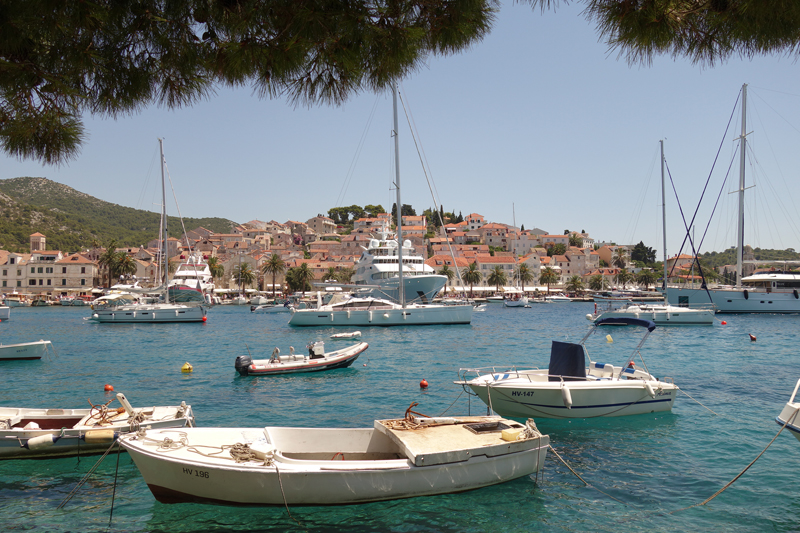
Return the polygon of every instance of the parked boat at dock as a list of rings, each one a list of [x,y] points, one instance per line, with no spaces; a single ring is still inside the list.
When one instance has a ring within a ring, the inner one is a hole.
[[[162,503],[202,502],[235,505],[323,505],[352,504],[460,492],[496,484],[539,472],[543,466],[549,444],[549,437],[540,433],[531,420],[527,425],[497,417],[458,417],[436,418],[411,416],[402,419],[376,420],[372,428],[303,428],[281,427],[251,428],[192,428],[179,431],[148,430],[142,435],[128,435],[119,440],[129,453],[155,498]]]

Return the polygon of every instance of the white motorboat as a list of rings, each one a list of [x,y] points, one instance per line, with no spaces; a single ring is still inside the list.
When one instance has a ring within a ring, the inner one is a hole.
[[[262,304],[256,305],[251,305],[251,312],[276,313],[288,313],[294,308],[305,308],[305,304],[297,305],[288,300],[282,303],[274,300],[268,300]]]
[[[50,341],[41,340],[36,342],[13,344],[0,344],[0,360],[32,360],[41,359],[42,356],[47,353],[49,349],[52,345]]]
[[[31,307],[31,300],[28,295],[19,294],[15,292],[6,295],[3,301],[4,306],[11,307]]]
[[[332,339],[346,339],[361,338],[361,331],[354,331],[352,332],[346,332],[333,334],[329,337]]]
[[[505,307],[529,307],[529,300],[527,296],[516,293],[514,295],[510,294],[506,296],[503,302]]]
[[[324,342],[318,341],[307,345],[308,355],[294,353],[294,348],[290,347],[290,355],[280,355],[280,350],[276,347],[269,359],[254,360],[249,356],[237,356],[234,366],[241,376],[254,375],[275,375],[321,371],[349,367],[368,347],[367,342],[361,342],[345,348],[325,353],[324,348]]]
[[[554,295],[549,295],[544,297],[544,298],[547,302],[554,303],[567,303],[571,302],[571,298],[561,295],[558,294]]]
[[[487,303],[503,303],[504,301],[504,296],[494,295],[496,296],[488,296],[486,299]]]
[[[9,320],[10,318],[10,307],[6,306],[0,306],[0,320]]]
[[[503,416],[553,418],[588,418],[633,415],[671,410],[678,390],[670,377],[660,381],[649,373],[645,365],[643,370],[636,367],[633,361],[647,337],[657,326],[651,321],[632,318],[609,318],[597,322],[578,344],[553,341],[549,368],[525,370],[509,369],[460,369],[461,380],[456,383],[469,388],[494,411]],[[647,328],[645,335],[625,364],[620,366],[590,361],[587,369],[585,364],[586,350],[584,344],[598,326],[611,323],[643,326]]]
[[[191,407],[182,402],[180,406],[163,406],[140,408],[133,408],[123,394],[119,393],[115,396],[123,406],[117,409],[107,407],[113,399],[105,404],[94,405],[89,409],[70,409],[18,408],[0,407],[0,459],[13,459],[68,456],[104,452],[122,434],[136,431],[140,428],[181,428],[195,424]]]
[[[251,297],[250,302],[251,306],[258,306],[265,305],[271,302],[272,301],[268,298],[264,296],[258,295],[254,295],[256,296]]]
[[[800,441],[800,413],[800,403],[795,403],[795,397],[800,387],[800,379],[798,381],[789,400],[784,407],[781,412],[776,418],[776,422],[781,426],[785,426],[792,434],[796,438]]]
[[[459,305],[409,304],[404,306],[388,300],[372,298],[361,298],[336,294],[329,303],[313,309],[291,309],[292,315],[288,324],[292,326],[345,326],[349,327],[366,326],[429,325],[444,324],[470,324],[474,307],[470,304]]]
[[[355,284],[369,286],[368,288],[358,290],[359,296],[389,299],[395,301],[400,301],[399,259],[402,255],[404,297],[405,301],[411,303],[430,303],[448,281],[447,276],[436,274],[434,267],[425,264],[424,257],[413,253],[414,249],[410,240],[405,240],[401,251],[397,236],[386,233],[380,233],[378,238],[372,238],[359,259],[354,266],[355,272],[352,279]]]
[[[205,322],[207,318],[207,310],[204,299],[199,287],[188,287],[182,282],[170,287],[168,271],[166,198],[165,177],[165,162],[163,148],[163,140],[159,139],[161,166],[162,204],[161,208],[160,251],[161,260],[160,266],[164,284],[154,289],[141,289],[137,283],[123,287],[114,286],[123,292],[109,294],[94,301],[92,307],[94,313],[87,319],[101,323],[153,323],[176,322]],[[146,293],[157,294],[159,298],[151,298],[147,302],[142,295]],[[171,297],[180,293],[185,295],[180,298],[182,302],[174,302]],[[198,278],[195,283],[201,284]]]
[[[607,318],[616,317],[639,318],[652,321],[658,326],[681,325],[713,325],[715,318],[714,307],[698,308],[679,307],[667,304],[636,304],[627,302],[620,306],[610,305],[603,307],[595,307],[595,312],[586,315],[587,319],[593,322]]]
[[[149,430],[143,435],[127,435],[119,440],[129,453],[155,498],[162,503],[206,502],[234,505],[319,505],[352,504],[460,492],[496,484],[539,472],[543,466],[549,444],[549,437],[540,433],[531,420],[526,425],[496,417],[428,418],[410,416],[404,419],[375,421],[373,428],[195,428],[180,430]]]
[[[714,304],[717,313],[800,313],[800,272],[794,271],[774,270],[763,272],[757,272],[749,276],[743,276],[743,266],[745,262],[764,264],[770,261],[744,261],[744,194],[747,189],[745,178],[747,143],[746,115],[747,83],[742,86],[742,119],[740,141],[740,168],[739,183],[736,191],[738,195],[737,239],[736,286],[704,287],[667,287],[666,292],[669,301],[692,307],[698,304]],[[795,261],[779,261],[783,264],[798,263]]]
[[[247,305],[248,301],[246,297],[242,295],[237,295],[230,300],[230,304],[235,305]]]

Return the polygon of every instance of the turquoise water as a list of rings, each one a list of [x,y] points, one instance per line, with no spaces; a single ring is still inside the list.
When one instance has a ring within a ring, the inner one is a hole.
[[[540,429],[550,435],[552,445],[592,487],[587,487],[550,453],[539,480],[528,478],[466,493],[352,506],[291,508],[291,518],[284,508],[237,508],[195,504],[167,505],[156,503],[128,456],[109,456],[62,511],[56,508],[99,457],[0,462],[0,523],[5,531],[240,531],[467,531],[681,531],[685,530],[794,531],[800,529],[797,514],[800,498],[792,482],[797,478],[800,444],[786,430],[746,474],[708,505],[668,514],[708,498],[743,469],[770,441],[779,428],[774,421],[800,376],[795,333],[800,316],[722,316],[729,324],[703,328],[657,328],[642,351],[651,373],[671,377],[694,398],[721,416],[715,415],[680,393],[672,413],[591,420],[536,420]],[[184,400],[193,406],[198,425],[252,427],[269,425],[366,427],[376,418],[400,417],[411,402],[420,402],[415,410],[427,414],[485,414],[486,406],[453,384],[459,368],[495,365],[548,366],[550,340],[579,340],[590,326],[584,316],[593,309],[592,304],[571,303],[512,310],[490,305],[485,313],[475,313],[472,326],[360,328],[370,347],[350,369],[315,374],[279,377],[238,377],[233,366],[236,355],[268,356],[273,347],[303,349],[310,340],[324,339],[328,348],[349,342],[329,340],[330,328],[288,328],[288,315],[251,314],[248,307],[213,307],[205,324],[116,325],[87,323],[88,308],[46,308],[12,309],[12,320],[0,322],[0,343],[51,339],[58,355],[39,361],[2,362],[0,405],[18,407],[86,407],[111,397],[102,390],[106,382],[127,395],[133,406],[174,405]],[[596,334],[587,346],[594,359],[620,365],[641,337],[641,328],[612,328],[613,344]],[[187,360],[195,367],[192,375],[179,372]],[[117,471],[113,521],[108,526]],[[425,392],[418,387],[423,377],[431,384]]]

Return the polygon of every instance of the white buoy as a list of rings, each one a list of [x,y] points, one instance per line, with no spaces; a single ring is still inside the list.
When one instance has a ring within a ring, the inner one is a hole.
[[[567,408],[571,410],[572,402],[571,393],[566,383],[562,382],[561,390],[562,398],[564,404]]]

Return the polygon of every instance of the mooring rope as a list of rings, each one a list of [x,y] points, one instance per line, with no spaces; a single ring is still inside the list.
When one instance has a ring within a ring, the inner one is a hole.
[[[708,503],[730,487],[735,482],[748,470],[752,467],[755,463],[767,450],[786,427],[788,424],[793,423],[800,409],[796,409],[793,415],[786,421],[784,423],[776,434],[766,446],[741,472],[719,490],[710,497],[699,503],[667,513],[669,515],[696,507],[704,505]]]
[[[116,439],[103,454],[100,458],[78,483],[61,503],[56,509],[62,509],[66,505],[89,478],[94,472],[117,443]]]
[[[687,393],[686,391],[681,388],[676,386],[677,389],[684,394],[697,403],[697,404],[711,412],[713,414],[717,416],[722,416],[717,413],[700,402]]]
[[[628,505],[622,501],[616,498],[592,485],[585,480],[560,456],[552,446],[548,444],[548,447],[559,460],[579,479],[587,486],[616,501],[624,505]]]

